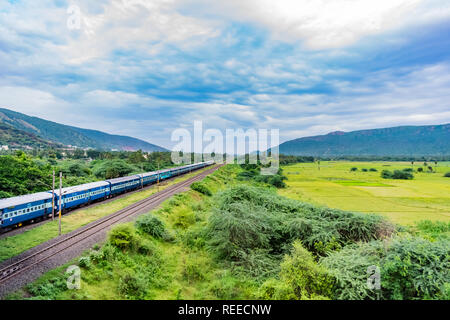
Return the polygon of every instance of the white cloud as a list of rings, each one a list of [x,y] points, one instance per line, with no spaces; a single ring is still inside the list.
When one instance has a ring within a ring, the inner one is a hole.
[[[150,1],[140,0],[112,0],[102,5],[101,10],[89,11],[90,0],[81,1],[81,28],[79,32],[72,32],[68,40],[68,45],[63,48],[70,63],[81,63],[91,59],[105,56],[115,50],[137,50],[148,55],[157,54],[162,50],[162,44],[175,44],[185,50],[203,43],[208,39],[219,35],[213,24],[199,19],[179,14],[176,10],[175,1],[169,0],[154,0]]]
[[[401,0],[276,0],[232,0],[217,2],[213,5],[203,0],[193,0],[188,2],[190,6],[195,2],[201,11],[217,15],[224,15],[242,21],[256,23],[269,29],[276,38],[289,41],[302,39],[307,47],[313,49],[322,49],[337,48],[349,45],[366,36],[377,34],[408,25],[435,22],[440,19],[448,19],[450,15],[450,5],[449,1]]]

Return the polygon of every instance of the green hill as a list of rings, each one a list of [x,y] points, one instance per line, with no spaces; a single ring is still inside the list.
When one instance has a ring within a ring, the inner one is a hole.
[[[150,143],[135,138],[108,134],[100,131],[79,128],[61,124],[35,117],[33,117],[7,109],[0,108],[0,123],[6,124],[16,129],[27,132],[46,140],[65,145],[69,145],[84,148],[91,148],[105,150],[112,150],[112,149],[133,151],[140,149],[147,152],[160,151],[167,151],[166,149]]]
[[[33,134],[15,128],[9,125],[4,123],[0,123],[0,144],[9,146],[11,148],[24,148],[28,147],[33,148],[42,148],[61,147],[61,145],[44,140]]]
[[[280,145],[280,153],[288,155],[331,156],[445,156],[450,155],[450,124],[442,125],[420,126],[407,126],[379,129],[355,131],[351,132],[334,132],[326,135],[307,137],[297,139],[285,142]]]

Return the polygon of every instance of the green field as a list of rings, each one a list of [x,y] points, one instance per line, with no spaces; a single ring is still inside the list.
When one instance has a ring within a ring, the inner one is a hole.
[[[405,162],[359,162],[331,161],[320,163],[320,171],[317,163],[302,163],[283,167],[284,173],[288,178],[287,183],[288,187],[280,191],[281,195],[295,199],[339,209],[358,212],[371,213],[376,213],[386,216],[393,222],[405,225],[410,225],[421,220],[433,220],[450,221],[450,178],[443,177],[445,173],[450,171],[450,162],[443,162],[436,165],[432,163],[435,172],[431,173],[426,172],[420,173],[416,172],[418,167],[423,167],[423,163],[414,163],[414,180],[403,180],[383,179],[380,175],[382,170],[392,170],[411,168],[411,163]],[[377,172],[363,172],[362,169],[370,169],[375,168]],[[359,168],[357,172],[350,172],[353,167]]]

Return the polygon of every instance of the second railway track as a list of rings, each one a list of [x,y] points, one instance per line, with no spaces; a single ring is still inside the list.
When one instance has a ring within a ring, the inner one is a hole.
[[[11,263],[0,269],[0,288],[5,286],[6,283],[22,275],[50,259],[66,251],[79,244],[83,241],[109,229],[113,225],[125,220],[135,215],[147,212],[152,209],[155,205],[158,205],[168,198],[180,192],[194,182],[204,178],[219,168],[221,166],[215,166],[197,175],[175,185],[169,187],[157,193],[130,206],[91,223],[86,226],[62,236],[60,238],[56,238],[56,242],[50,243],[37,251],[31,253],[21,258],[17,261]],[[4,290],[0,290],[0,297],[5,294]]]

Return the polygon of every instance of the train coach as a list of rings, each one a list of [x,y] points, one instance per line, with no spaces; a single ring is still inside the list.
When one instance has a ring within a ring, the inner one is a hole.
[[[5,228],[17,225],[20,226],[26,221],[40,219],[52,213],[52,195],[46,192],[39,193],[4,199],[0,199],[0,227]]]
[[[106,180],[106,182],[110,184],[111,195],[113,196],[133,190],[134,190],[142,186],[141,180],[140,176],[136,175],[132,176],[131,176]]]
[[[90,183],[72,187],[62,188],[61,193],[62,196],[60,200],[60,190],[55,190],[56,202],[56,210],[59,210],[60,203],[62,203],[61,211],[66,211],[72,208],[78,207],[101,199],[105,199],[110,196],[110,184],[105,181]],[[51,194],[51,190],[47,193]]]
[[[83,205],[98,201],[140,188],[164,180],[212,165],[213,161],[204,162],[188,165],[152,172],[120,178],[113,179],[64,188],[61,191],[55,190],[53,202],[55,207],[55,212],[59,211],[59,207],[61,202],[61,211],[67,211]],[[4,199],[0,199],[0,232],[8,228],[16,226],[21,226],[24,222],[37,220],[52,215],[52,191],[33,194]]]

